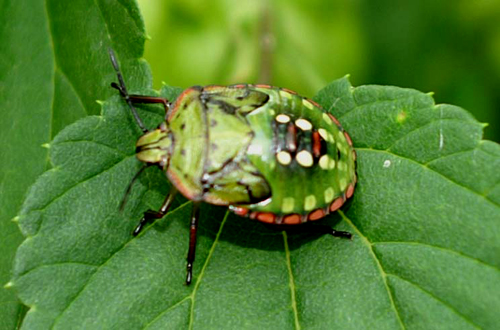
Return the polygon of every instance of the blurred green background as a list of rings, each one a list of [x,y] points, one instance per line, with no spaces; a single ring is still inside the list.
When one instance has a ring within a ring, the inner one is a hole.
[[[139,0],[150,39],[146,44],[145,57],[152,67],[155,88],[159,88],[162,82],[175,86],[186,87],[205,84],[266,83],[293,89],[306,96],[312,96],[328,82],[350,73],[353,85],[371,84],[390,85],[413,88],[426,92],[433,92],[437,103],[451,103],[467,109],[479,120],[490,124],[485,131],[485,138],[500,141],[500,0],[450,0],[446,1],[424,0],[406,2],[357,0],[276,0],[272,1],[244,0],[235,1],[227,0]]]

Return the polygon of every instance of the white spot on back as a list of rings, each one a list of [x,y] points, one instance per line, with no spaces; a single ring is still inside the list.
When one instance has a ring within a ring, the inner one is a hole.
[[[328,155],[323,155],[319,160],[319,165],[322,169],[326,170],[330,169],[330,170],[334,168],[335,166],[335,160],[333,159]]]
[[[276,157],[279,163],[283,165],[288,165],[290,164],[292,159],[291,160],[291,155],[286,151],[281,151],[276,154]]]
[[[305,150],[301,150],[296,156],[296,160],[301,166],[306,167],[311,167],[313,164],[313,159],[312,155],[309,151]]]
[[[389,160],[385,160],[383,166],[385,168],[387,168],[391,166],[391,161]]]
[[[327,131],[323,128],[321,128],[317,130],[319,131],[318,132],[323,139],[327,141],[329,141],[329,136],[327,135],[329,135]]]
[[[345,149],[343,144],[339,142],[336,144],[338,150],[342,153],[345,153]]]
[[[278,114],[280,115],[277,115],[275,119],[276,119],[277,122],[282,123],[284,124],[289,122],[290,121],[290,117],[288,115],[282,114]]]
[[[341,191],[345,191],[345,190],[347,186],[347,182],[346,178],[341,178],[339,181],[339,186]]]
[[[301,129],[305,131],[307,130],[311,130],[312,129],[312,125],[308,120],[304,119],[300,118],[302,119],[298,119],[295,121],[295,125],[299,127]]]
[[[314,209],[316,205],[316,199],[314,195],[307,195],[304,201],[304,210],[306,211],[310,211]]]
[[[314,105],[306,99],[302,99],[304,100],[302,101],[304,106],[312,110],[314,107]]]
[[[334,191],[333,187],[329,187],[324,191],[324,195],[325,203],[330,203],[334,198]]]
[[[332,119],[325,113],[323,113],[323,119],[328,125],[332,125],[333,123]]]
[[[344,134],[340,129],[338,132],[338,137],[340,141],[346,141],[346,139]]]
[[[292,197],[284,197],[282,203],[282,212],[285,213],[290,213],[293,211],[294,205],[294,198]]]
[[[292,96],[291,94],[282,90],[280,90],[279,93],[282,98],[291,98]]]

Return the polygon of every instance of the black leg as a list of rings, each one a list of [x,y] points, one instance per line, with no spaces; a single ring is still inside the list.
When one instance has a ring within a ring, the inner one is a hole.
[[[308,229],[312,230],[311,231],[320,233],[325,234],[329,234],[335,237],[350,239],[352,239],[352,234],[349,232],[342,231],[338,231],[326,225],[311,225]]]
[[[177,191],[172,188],[172,189],[161,207],[158,211],[150,210],[146,211],[143,216],[139,223],[133,231],[133,235],[136,236],[140,233],[146,224],[152,221],[162,218],[167,212],[171,205],[173,201]]]
[[[136,122],[140,128],[144,133],[148,132],[147,128],[144,125],[136,110],[133,105],[129,95],[126,88],[122,74],[119,67],[118,62],[114,53],[110,47],[109,50],[109,55],[113,66],[116,72],[119,84],[114,83],[116,82],[111,83],[111,86],[119,91],[121,95],[126,101],[129,106],[132,113]]]
[[[187,268],[186,285],[190,285],[192,278],[192,272],[193,264],[195,259],[196,241],[197,229],[200,212],[199,203],[193,203],[193,206],[191,219],[190,232],[189,249],[187,257]]]
[[[290,233],[302,233],[304,232],[322,234],[320,235],[328,234],[337,237],[341,238],[352,239],[352,233],[343,231],[338,231],[327,225],[315,224],[309,222],[306,223],[301,225],[285,225],[263,224],[267,227],[274,230],[280,230],[278,231],[284,230]]]

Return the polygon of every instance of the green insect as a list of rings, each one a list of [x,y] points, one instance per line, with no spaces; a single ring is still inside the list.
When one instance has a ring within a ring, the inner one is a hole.
[[[169,102],[166,98],[128,94],[114,54],[110,49],[110,56],[120,84],[112,83],[128,104],[137,123],[144,133],[137,142],[137,158],[148,165],[156,165],[165,172],[173,187],[159,211],[147,210],[132,234],[138,235],[146,223],[163,217],[167,212],[177,191],[193,202],[190,231],[186,284],[191,284],[193,263],[195,258],[196,234],[199,217],[199,203],[204,202],[227,207],[238,215],[275,225],[296,225],[320,219],[337,210],[353,195],[356,182],[355,164],[356,156],[351,139],[334,116],[323,111],[318,104],[287,89],[261,85],[242,84],[229,86],[197,86],[186,89],[174,102]],[[147,130],[135,110],[133,103],[162,103],[166,112],[165,121],[155,130]],[[328,227],[326,232],[338,237],[352,238],[350,233],[338,231]]]

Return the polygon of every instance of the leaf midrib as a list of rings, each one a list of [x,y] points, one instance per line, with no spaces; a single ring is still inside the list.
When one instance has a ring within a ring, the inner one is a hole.
[[[371,256],[375,262],[380,274],[390,302],[390,304],[395,314],[396,318],[402,329],[407,329],[402,321],[400,314],[396,306],[393,295],[391,291],[387,282],[387,274],[384,269],[380,261],[373,250],[373,245],[368,239],[340,209],[338,212],[342,218],[359,236],[362,240],[363,244],[367,247]]]
[[[293,275],[291,262],[289,245],[288,244],[288,238],[286,232],[282,231],[287,266],[287,268],[289,275],[289,283],[290,291],[291,305],[294,317],[295,329],[300,330],[301,328],[299,320],[299,314],[297,305],[296,292],[295,280]]]

